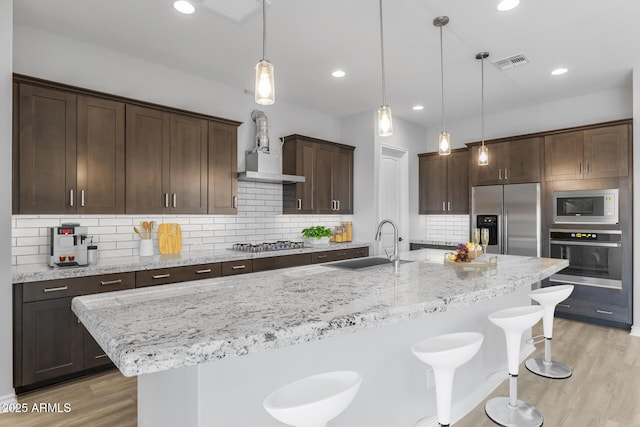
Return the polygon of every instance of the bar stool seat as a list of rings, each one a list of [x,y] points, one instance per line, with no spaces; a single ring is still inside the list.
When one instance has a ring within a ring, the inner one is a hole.
[[[335,371],[320,374],[301,379],[288,384],[274,391],[265,398],[263,405],[266,411],[277,420],[289,425],[297,427],[325,427],[327,422],[336,417],[347,408],[359,390],[362,380],[362,374],[352,371]]]
[[[517,382],[521,339],[525,330],[530,328],[542,318],[545,309],[540,306],[522,306],[509,308],[492,313],[488,317],[491,322],[504,330],[506,341],[509,376],[509,397],[499,397],[489,400],[485,406],[485,411],[488,417],[499,425],[509,427],[540,427],[543,423],[543,418],[540,412],[532,405],[517,399]]]
[[[574,285],[555,285],[534,290],[529,294],[530,298],[537,302],[544,308],[543,323],[543,330],[545,346],[545,354],[544,358],[530,358],[526,360],[525,365],[529,371],[538,375],[549,378],[558,379],[569,378],[572,374],[571,368],[562,363],[552,360],[551,355],[551,343],[553,332],[553,324],[555,309],[556,305],[570,296],[574,289]]]
[[[420,341],[412,347],[413,354],[422,361],[432,366],[434,372],[437,406],[438,421],[441,426],[450,426],[451,406],[453,379],[456,368],[468,362],[479,350],[483,341],[484,337],[481,333],[471,332],[462,332],[442,335]]]

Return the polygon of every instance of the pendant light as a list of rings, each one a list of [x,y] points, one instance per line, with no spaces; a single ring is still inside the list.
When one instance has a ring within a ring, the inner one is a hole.
[[[481,118],[482,125],[482,144],[479,150],[478,155],[478,166],[484,166],[488,165],[489,161],[488,149],[485,143],[484,137],[485,133],[484,124],[484,59],[490,56],[488,52],[481,52],[476,54],[475,58],[481,60],[481,101],[482,119]]]
[[[441,94],[442,116],[442,130],[439,136],[439,143],[438,141],[439,150],[438,151],[440,155],[447,155],[451,154],[451,143],[450,134],[446,132],[445,121],[444,83],[443,54],[442,27],[449,23],[449,17],[445,16],[441,16],[434,19],[433,25],[440,28],[440,48],[441,82]]]
[[[379,0],[380,26],[380,40],[382,75],[382,88],[383,102],[377,112],[377,129],[378,135],[382,137],[391,136],[393,133],[393,126],[391,108],[387,105],[386,98],[385,75],[384,48],[383,43],[383,25],[382,4],[382,0]]]
[[[262,0],[263,30],[263,52],[262,59],[257,64],[255,68],[256,73],[255,84],[255,102],[261,105],[272,105],[275,101],[274,68],[272,64],[265,58],[266,34],[266,13],[265,0]]]

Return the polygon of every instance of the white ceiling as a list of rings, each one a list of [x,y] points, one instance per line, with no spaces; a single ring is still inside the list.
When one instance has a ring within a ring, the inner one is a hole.
[[[387,98],[395,116],[427,126],[440,126],[440,93],[439,30],[431,23],[436,16],[447,15],[452,20],[444,29],[445,100],[447,121],[480,114],[480,62],[474,58],[478,51],[489,51],[491,61],[523,52],[530,59],[530,64],[501,72],[490,63],[485,63],[485,106],[487,112],[505,110],[614,88],[631,87],[631,68],[640,62],[640,0],[521,0],[520,7],[508,12],[497,12],[497,0],[383,0]],[[238,23],[201,8],[192,15],[182,15],[173,10],[171,0],[15,0],[14,19],[17,24],[28,25],[80,39],[180,69],[237,87],[253,90],[254,65],[262,56],[262,29],[260,8]],[[267,12],[267,58],[275,65],[277,100],[305,106],[340,117],[367,110],[373,111],[382,103],[378,0],[272,0]],[[329,73],[338,67],[344,69],[348,75],[339,81]],[[568,74],[552,77],[550,71],[559,66],[570,68]],[[415,112],[410,108],[417,103],[425,104],[425,111]]]

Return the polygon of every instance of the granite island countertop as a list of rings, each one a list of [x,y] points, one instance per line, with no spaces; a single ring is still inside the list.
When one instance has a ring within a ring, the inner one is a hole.
[[[12,283],[21,283],[80,277],[164,268],[250,259],[334,250],[366,247],[370,247],[370,243],[362,242],[350,242],[348,243],[332,243],[325,245],[308,246],[300,249],[283,250],[255,253],[248,253],[226,249],[214,251],[192,252],[183,254],[161,255],[155,255],[151,257],[141,257],[137,256],[100,259],[96,265],[66,268],[51,268],[44,264],[32,264],[14,267],[12,269]]]
[[[72,300],[72,309],[115,364],[125,376],[139,375],[318,340],[339,334],[350,333],[466,306],[507,294],[523,286],[528,286],[568,266],[567,260],[500,255],[497,267],[483,268],[443,265],[444,250],[424,250],[401,253],[401,259],[414,262],[402,263],[397,274],[390,263],[355,271],[332,267],[332,263],[299,267],[249,274],[78,297]]]

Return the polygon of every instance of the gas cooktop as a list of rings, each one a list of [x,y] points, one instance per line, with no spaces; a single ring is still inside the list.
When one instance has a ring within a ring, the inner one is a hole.
[[[297,249],[304,248],[304,242],[284,241],[277,241],[275,242],[266,242],[254,244],[248,243],[237,243],[232,246],[231,250],[243,252],[256,253],[283,250]]]

